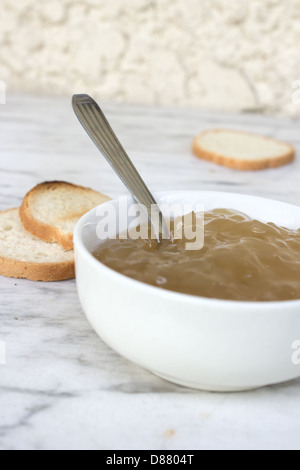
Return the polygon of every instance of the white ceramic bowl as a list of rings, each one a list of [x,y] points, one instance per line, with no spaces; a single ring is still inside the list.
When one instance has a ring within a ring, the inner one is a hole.
[[[266,302],[253,302],[220,300],[191,296],[164,290],[131,279],[114,271],[100,263],[91,254],[99,243],[95,229],[98,220],[95,209],[84,216],[77,225],[74,236],[76,259],[76,272],[79,297],[87,318],[100,337],[115,350],[126,358],[168,380],[189,387],[214,391],[241,391],[290,380],[300,376],[300,367],[293,364],[292,357],[295,352],[292,347],[296,340],[300,340],[300,301]],[[172,193],[159,193],[155,195],[159,202],[204,203],[205,211],[215,208],[227,208],[241,211],[256,219],[296,229],[300,227],[300,207],[258,197],[237,194],[214,192],[177,191]],[[118,209],[118,200],[105,203]],[[121,226],[120,231],[126,230],[127,226]]]

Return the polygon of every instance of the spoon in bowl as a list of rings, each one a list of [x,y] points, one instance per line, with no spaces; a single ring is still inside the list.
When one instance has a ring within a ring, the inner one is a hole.
[[[72,103],[74,111],[81,124],[95,144],[131,193],[136,202],[146,209],[149,220],[155,231],[159,243],[163,239],[170,239],[170,235],[167,224],[162,214],[156,201],[124,149],[98,104],[88,95],[83,94],[73,96]]]

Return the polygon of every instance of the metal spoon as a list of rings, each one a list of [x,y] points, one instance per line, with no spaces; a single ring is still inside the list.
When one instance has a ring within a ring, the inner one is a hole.
[[[137,202],[146,208],[148,217],[157,235],[158,242],[165,238],[170,239],[169,230],[157,203],[143,180],[124,149],[99,106],[88,94],[73,95],[72,103],[74,111],[80,122],[90,137],[120,178]],[[159,217],[152,217],[157,214]]]

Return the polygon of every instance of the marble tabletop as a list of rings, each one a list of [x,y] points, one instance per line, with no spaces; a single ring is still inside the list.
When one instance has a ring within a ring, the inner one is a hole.
[[[75,281],[46,284],[0,277],[0,340],[6,344],[6,365],[0,365],[0,449],[131,449],[181,450],[191,449],[300,449],[300,380],[240,394],[217,394],[192,390],[168,383],[122,358],[97,337],[85,318],[77,298]],[[300,158],[290,165],[277,169],[255,172],[238,172],[196,159],[191,152],[191,138],[202,129],[222,126],[255,131],[289,141],[300,151],[299,121],[255,115],[220,114],[195,110],[103,104],[104,109],[125,146],[146,181],[153,190],[170,189],[197,189],[218,190],[260,195],[300,204]],[[16,95],[8,95],[6,106],[0,104],[0,210],[18,206],[26,192],[37,183],[47,180],[65,180],[95,188],[113,197],[126,192],[114,173],[81,129],[71,109],[70,98]]]

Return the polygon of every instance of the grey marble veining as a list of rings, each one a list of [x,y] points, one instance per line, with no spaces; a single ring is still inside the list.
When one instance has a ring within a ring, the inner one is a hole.
[[[289,383],[242,394],[214,394],[186,389],[164,381],[120,357],[98,338],[85,319],[77,298],[75,281],[47,284],[0,278],[0,340],[5,341],[7,349],[7,366],[0,366],[0,449],[163,449],[266,448],[299,449],[300,413],[299,403],[300,379]],[[219,114],[194,110],[112,105],[104,104],[104,108],[120,138],[147,182],[152,189],[208,189],[261,195],[300,204],[300,159],[285,167],[258,172],[238,172],[198,160],[191,154],[191,140],[200,130],[211,127],[230,127],[255,131],[290,141],[300,151],[299,121],[252,115]],[[90,186],[114,197],[125,192],[123,186],[82,130],[71,110],[70,97],[63,98],[8,95],[8,104],[0,107],[0,210],[18,206],[27,190],[40,181],[58,179]],[[300,338],[300,332],[294,332]]]

